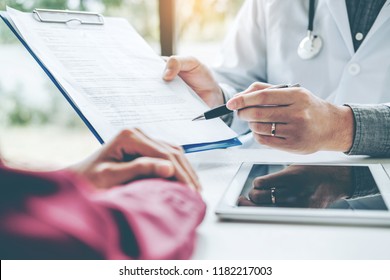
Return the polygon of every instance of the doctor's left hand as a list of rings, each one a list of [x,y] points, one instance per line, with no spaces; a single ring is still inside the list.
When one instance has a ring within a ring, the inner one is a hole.
[[[245,91],[236,95],[227,102],[227,107],[232,110],[237,110],[238,115],[241,119],[249,122],[249,126],[253,133],[255,140],[261,144],[275,148],[292,152],[305,154],[323,150],[340,151],[345,152],[349,151],[353,143],[354,131],[354,119],[352,111],[348,106],[337,106],[318,98],[305,88],[297,87],[274,89],[266,89],[271,85],[260,83],[254,83]]]

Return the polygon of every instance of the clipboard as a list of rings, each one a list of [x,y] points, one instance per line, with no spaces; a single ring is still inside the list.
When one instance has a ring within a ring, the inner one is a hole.
[[[96,13],[73,11],[50,10],[46,9],[35,9],[32,14],[35,20],[39,22],[51,24],[65,24],[77,28],[78,25],[95,26],[104,26],[106,23],[105,19],[101,14]],[[7,13],[1,11],[0,15],[3,20],[23,45],[29,52],[60,91],[65,98],[98,140],[101,144],[105,143],[104,138],[96,127],[91,122],[80,107],[74,101],[52,72],[33,50],[22,36],[17,28],[9,17]],[[241,143],[236,136],[232,138],[209,142],[185,144],[182,146],[186,153],[196,152],[213,149],[225,148],[240,145]]]
[[[104,144],[104,140],[102,138],[82,112],[78,107],[71,99],[68,95],[63,87],[57,81],[50,71],[41,61],[32,50],[26,42],[21,36],[15,27],[10,20],[6,12],[0,11],[0,16],[5,23],[12,32],[22,44],[38,64],[43,70],[50,79],[75,111],[88,128],[98,140],[100,144]],[[42,11],[42,9],[36,9],[35,11]],[[66,11],[62,11],[68,14],[71,12]],[[51,10],[44,10],[47,11],[53,11]],[[43,22],[45,22],[44,20],[43,18]]]
[[[38,20],[42,22],[51,23],[66,23],[76,22],[80,24],[100,25],[104,25],[104,18],[101,14],[97,13],[78,11],[59,10],[47,9],[34,9],[33,14],[36,18]]]

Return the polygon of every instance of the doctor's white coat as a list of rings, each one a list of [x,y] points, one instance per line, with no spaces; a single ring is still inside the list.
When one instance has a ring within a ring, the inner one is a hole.
[[[314,34],[320,36],[323,41],[323,47],[318,56],[309,60],[302,60],[296,52],[300,41],[307,35],[309,0],[247,0],[243,6],[236,20],[225,41],[216,65],[214,69],[218,80],[225,92],[229,96],[248,87],[252,82],[263,81],[273,84],[291,83],[299,83],[317,96],[337,104],[352,103],[373,104],[390,102],[390,0],[386,1],[376,20],[358,50],[354,51],[351,33],[346,5],[344,0],[320,0],[316,1],[314,25]],[[235,118],[231,127],[240,133],[248,129],[245,123]]]

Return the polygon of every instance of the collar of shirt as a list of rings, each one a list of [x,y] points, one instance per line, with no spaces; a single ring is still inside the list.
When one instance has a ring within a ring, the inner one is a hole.
[[[369,0],[371,1],[363,0],[346,0],[346,4],[347,8],[349,21],[353,42],[355,53],[365,38],[374,23],[386,0]]]

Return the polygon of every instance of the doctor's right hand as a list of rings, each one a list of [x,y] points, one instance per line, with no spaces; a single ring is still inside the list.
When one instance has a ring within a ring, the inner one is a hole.
[[[163,78],[166,81],[171,81],[177,76],[181,77],[202,99],[209,107],[215,107],[224,104],[224,99],[222,91],[218,84],[215,80],[211,72],[207,67],[194,57],[184,56],[172,56],[167,59],[166,67],[164,71]]]
[[[279,88],[268,88],[270,84],[259,83],[255,83],[245,91],[236,95],[227,102],[227,107],[231,110],[237,110],[238,117],[243,120],[248,122],[253,134],[254,139],[261,144],[275,148],[291,152],[305,154],[316,152],[321,150],[347,152],[351,149],[353,143],[355,130],[354,117],[351,107],[336,105],[321,99],[306,89],[301,87]]]

